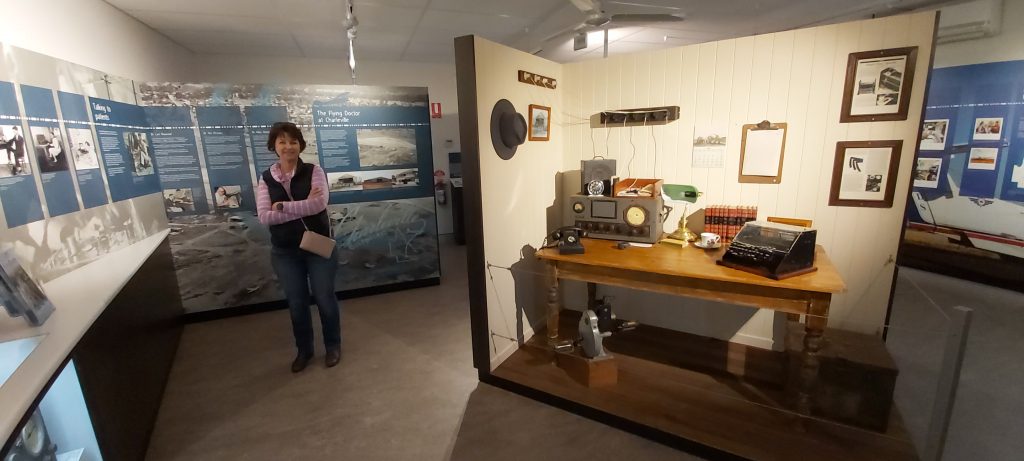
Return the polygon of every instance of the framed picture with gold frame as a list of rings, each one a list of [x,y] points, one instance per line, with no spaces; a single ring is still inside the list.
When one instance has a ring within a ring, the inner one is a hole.
[[[906,47],[853,53],[849,54],[842,104],[840,123],[852,122],[893,121],[907,119],[918,49],[917,47]]]
[[[531,141],[548,141],[550,138],[550,128],[551,108],[549,107],[531,104],[529,107],[529,120],[528,139]]]
[[[829,206],[892,208],[902,148],[902,140],[888,140],[886,141],[845,141],[837,143],[832,178],[829,202]]]

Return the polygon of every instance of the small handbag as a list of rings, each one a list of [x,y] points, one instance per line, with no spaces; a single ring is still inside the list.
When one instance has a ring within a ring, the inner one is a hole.
[[[330,259],[335,248],[336,242],[333,238],[326,236],[310,230],[304,221],[304,218],[299,218],[305,229],[298,248],[320,256],[326,259]],[[286,188],[285,190],[291,200],[294,201],[290,193]]]

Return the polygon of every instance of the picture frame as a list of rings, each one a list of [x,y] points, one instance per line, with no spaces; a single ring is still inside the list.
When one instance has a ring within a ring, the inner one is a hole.
[[[842,141],[837,143],[830,191],[829,206],[892,208],[902,149],[903,140],[885,140],[883,141]]]
[[[528,139],[531,141],[548,141],[550,138],[550,130],[551,108],[546,106],[531,104],[528,111]]]
[[[849,55],[840,118],[840,123],[882,121],[894,121],[907,119],[912,92],[918,46],[852,53]]]

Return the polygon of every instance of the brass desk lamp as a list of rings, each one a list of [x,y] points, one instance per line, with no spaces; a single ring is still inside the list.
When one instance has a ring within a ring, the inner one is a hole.
[[[678,221],[678,228],[670,234],[663,240],[669,243],[675,243],[685,246],[690,242],[694,241],[698,238],[694,233],[687,228],[687,202],[694,203],[702,193],[697,190],[694,186],[674,184],[664,184],[662,190],[665,201],[684,202],[684,209]]]

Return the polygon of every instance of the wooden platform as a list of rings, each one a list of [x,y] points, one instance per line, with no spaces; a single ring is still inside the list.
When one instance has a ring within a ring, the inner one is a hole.
[[[680,368],[671,364],[629,355],[626,348],[609,346],[618,363],[618,381],[615,385],[589,388],[574,380],[554,363],[554,353],[544,345],[544,333],[540,333],[492,372],[494,376],[564,399],[633,421],[649,428],[667,433],[747,459],[766,460],[818,459],[825,460],[918,460],[913,446],[894,411],[889,423],[889,431],[884,434],[827,421],[800,417],[784,404],[786,396],[779,386],[743,381],[729,374],[711,374]],[[646,348],[631,349],[635,353]]]

